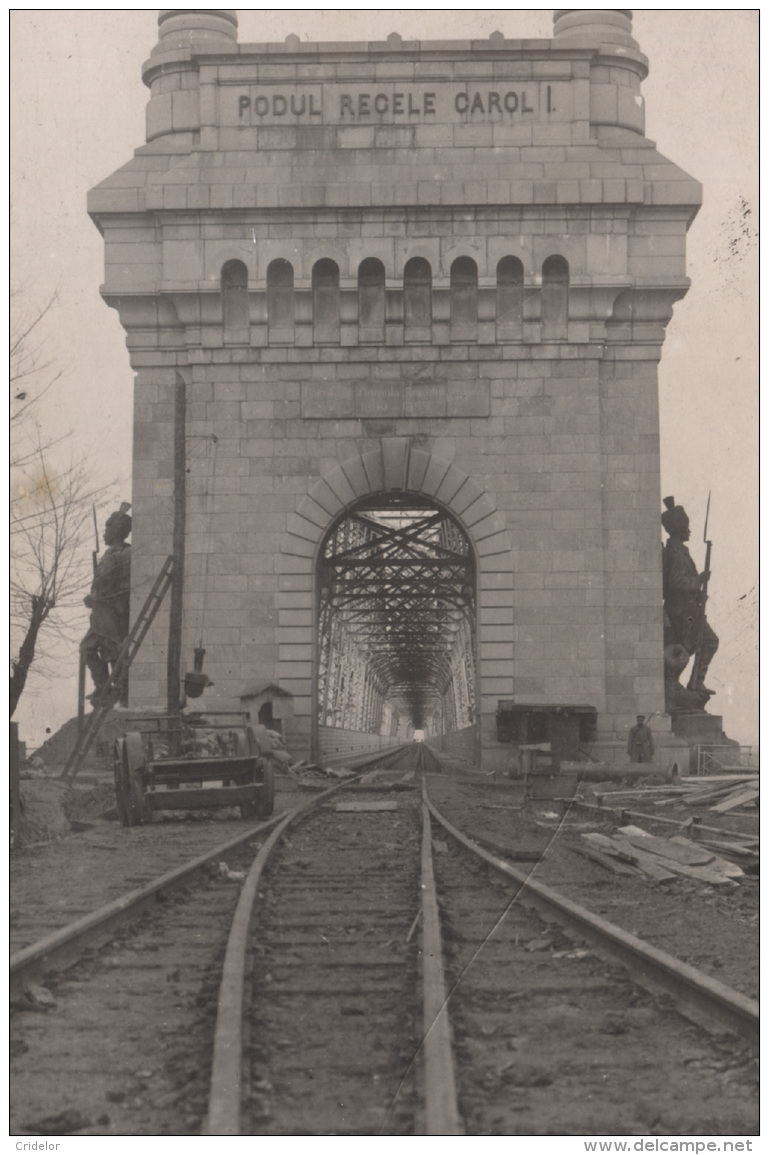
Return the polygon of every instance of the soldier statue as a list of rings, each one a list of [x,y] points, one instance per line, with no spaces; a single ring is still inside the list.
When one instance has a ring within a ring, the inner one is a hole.
[[[668,674],[677,682],[673,667],[677,664],[681,670],[680,660],[685,650],[687,657],[697,654],[695,684],[690,684],[687,693],[697,696],[701,710],[713,692],[704,685],[706,673],[720,641],[705,617],[705,607],[707,584],[710,576],[708,572],[699,573],[686,545],[690,537],[689,519],[682,506],[675,506],[673,497],[664,500],[667,507],[661,518],[662,524],[669,536],[663,551],[664,642],[666,659],[666,679]]]
[[[131,547],[125,540],[131,532],[132,520],[126,511],[131,508],[129,503],[122,503],[119,510],[110,515],[105,524],[103,539],[107,549],[97,565],[94,554],[94,576],[90,592],[83,602],[91,610],[90,627],[81,644],[81,651],[94,682],[94,690],[90,698],[94,705],[100,702],[112,668],[129,630],[130,563]],[[124,679],[120,689],[120,703],[126,705],[127,685]]]

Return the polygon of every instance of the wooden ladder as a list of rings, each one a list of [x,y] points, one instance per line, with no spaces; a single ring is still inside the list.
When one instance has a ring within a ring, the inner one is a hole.
[[[119,696],[121,683],[128,671],[144,639],[171,584],[174,558],[170,555],[164,563],[134,624],[122,644],[110,675],[92,712],[79,727],[75,745],[61,774],[61,778],[74,778],[80,769],[83,761],[106,717],[112,709]],[[79,693],[79,708],[82,703],[82,694]]]

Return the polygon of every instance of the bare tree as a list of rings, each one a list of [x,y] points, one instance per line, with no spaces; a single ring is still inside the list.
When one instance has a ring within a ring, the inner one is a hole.
[[[16,319],[12,325],[10,370],[11,392],[11,462],[10,549],[11,633],[10,716],[14,714],[34,662],[36,671],[50,675],[50,661],[72,649],[76,623],[83,615],[82,602],[90,584],[89,548],[91,505],[100,490],[89,482],[84,464],[61,463],[69,434],[45,435],[35,406],[61,375],[44,356],[44,322],[55,302],[55,295],[32,315],[21,313],[15,293]]]
[[[44,354],[44,325],[55,304],[58,295],[54,292],[45,304],[30,313],[24,304],[24,290],[14,289],[11,294],[10,357],[10,385],[12,445],[11,465],[23,465],[30,455],[34,457],[36,448],[34,440],[30,448],[26,427],[29,420],[34,418],[35,406],[61,376],[61,370],[56,370]]]
[[[55,473],[48,462],[43,440],[39,436],[36,451],[28,457],[24,466],[16,468],[11,509],[11,619],[12,640],[18,646],[11,662],[10,691],[10,716],[15,712],[33,662],[49,656],[54,639],[73,641],[74,619],[82,614],[83,597],[90,583],[89,560],[87,541],[94,493],[81,466],[75,464]],[[49,644],[41,650],[40,635],[45,626]]]

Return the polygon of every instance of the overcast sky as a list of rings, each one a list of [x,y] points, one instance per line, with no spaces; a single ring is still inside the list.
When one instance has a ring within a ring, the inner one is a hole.
[[[686,506],[692,521],[691,552],[700,565],[705,560],[701,532],[708,490],[713,490],[708,536],[713,540],[709,619],[722,640],[707,681],[717,692],[709,711],[723,713],[728,734],[746,744],[758,741],[757,647],[758,482],[757,361],[757,102],[758,18],[756,10],[636,10],[633,32],[650,61],[650,75],[643,85],[647,114],[646,133],[669,158],[703,182],[705,202],[689,233],[688,270],[693,289],[674,309],[660,365],[662,491]],[[157,39],[157,10],[17,10],[11,12],[12,284],[24,289],[31,309],[58,293],[46,330],[46,354],[62,371],[62,378],[46,400],[43,417],[48,430],[73,429],[73,449],[105,484],[116,482],[118,499],[130,500],[132,375],[118,318],[98,297],[103,275],[103,245],[86,212],[86,191],[124,163],[143,142],[147,95],[139,72]],[[384,39],[394,29],[409,39],[482,38],[497,30],[512,38],[552,36],[552,10],[291,10],[239,11],[239,41],[281,41],[292,32],[304,39]],[[76,712],[76,654],[72,653],[71,675],[47,684],[32,680],[17,714],[23,736],[34,746]]]

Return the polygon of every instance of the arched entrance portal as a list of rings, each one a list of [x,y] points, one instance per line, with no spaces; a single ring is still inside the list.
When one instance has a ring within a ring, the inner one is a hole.
[[[319,731],[340,730],[407,740],[419,729],[428,737],[464,729],[476,722],[476,566],[470,539],[455,518],[423,495],[399,491],[365,496],[336,520],[320,545],[316,570],[317,622],[317,716]]]

